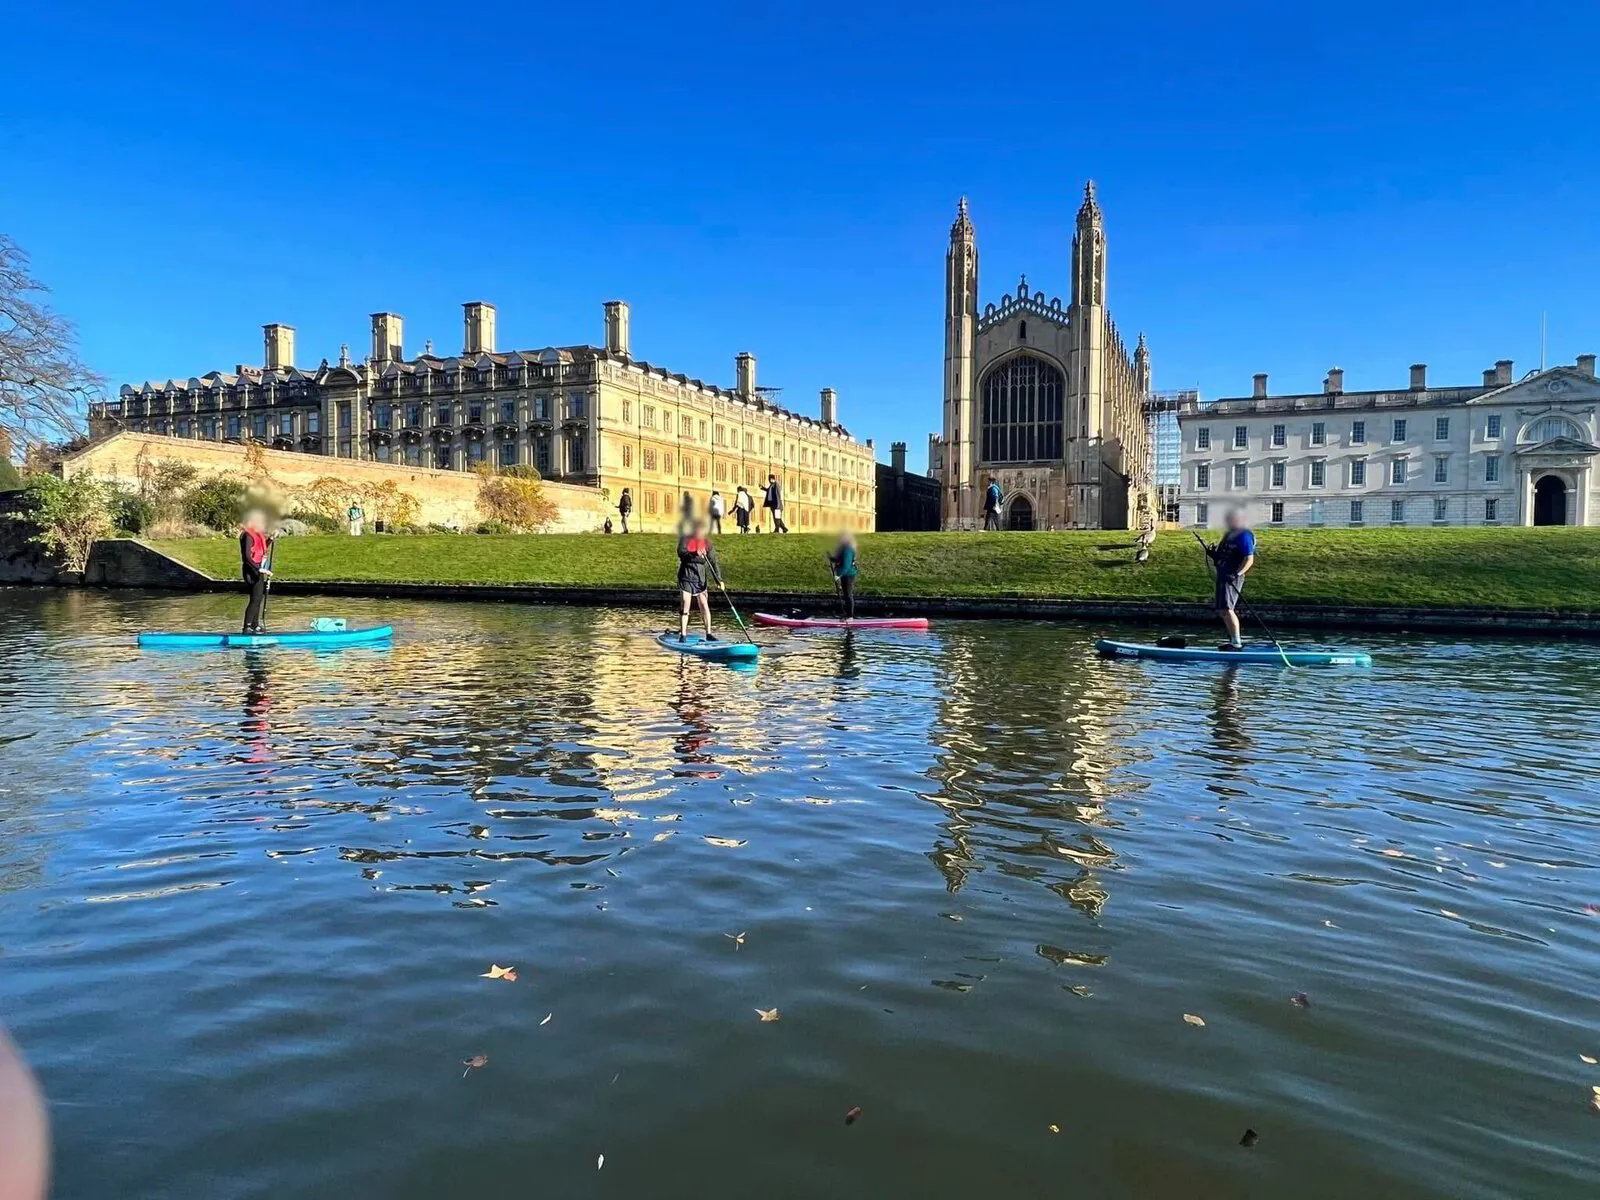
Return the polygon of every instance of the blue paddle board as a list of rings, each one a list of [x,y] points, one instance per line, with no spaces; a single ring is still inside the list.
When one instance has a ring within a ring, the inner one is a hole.
[[[1149,644],[1120,642],[1101,638],[1096,643],[1096,650],[1105,657],[1125,657],[1177,661],[1233,662],[1303,666],[1348,666],[1371,667],[1372,661],[1369,653],[1354,651],[1311,651],[1252,648],[1234,651],[1197,647],[1166,647]]]
[[[663,633],[656,639],[661,646],[678,652],[716,661],[753,661],[759,656],[759,647],[753,643],[718,640],[707,643],[700,634],[690,634],[686,640],[680,640],[676,633]]]
[[[387,640],[392,637],[392,626],[385,625],[371,628],[321,631],[315,630],[298,630],[258,634],[145,632],[138,635],[138,646],[150,648],[251,648],[280,646],[313,647],[336,647]]]

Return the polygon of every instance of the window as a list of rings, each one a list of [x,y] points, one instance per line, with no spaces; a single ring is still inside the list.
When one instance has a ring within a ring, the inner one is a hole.
[[[1484,478],[1486,483],[1498,483],[1500,478],[1500,456],[1496,454],[1486,455],[1484,462]]]
[[[703,455],[699,460],[698,464],[699,468],[698,473],[700,479],[703,480],[707,479],[709,472],[709,462]]]
[[[1357,420],[1352,423],[1350,442],[1353,445],[1364,445],[1366,442],[1365,420]]]
[[[380,444],[375,446],[373,451],[375,460],[381,462],[388,463],[391,459],[391,447],[386,444]]]
[[[504,424],[513,424],[517,421],[516,404],[514,399],[500,401],[500,421]]]
[[[293,413],[285,413],[280,416],[279,423],[279,434],[283,437],[293,437]],[[341,430],[349,430],[349,415],[348,404],[340,406]]]
[[[535,443],[535,468],[541,476],[548,475],[550,471],[551,459],[551,438],[547,435],[536,438]]]
[[[1536,444],[1563,437],[1579,440],[1584,440],[1584,432],[1571,422],[1558,416],[1548,416],[1529,426],[1524,440]]]
[[[421,405],[414,403],[406,404],[404,410],[405,424],[410,427],[418,427],[421,423]]]
[[[587,469],[586,464],[586,443],[582,434],[572,436],[568,440],[568,472],[573,473],[585,473]]]
[[[1274,524],[1282,524],[1284,520],[1284,503],[1281,501],[1275,501],[1271,503],[1270,514],[1270,522]]]
[[[1484,518],[1485,522],[1490,523],[1497,521],[1497,506],[1498,502],[1496,498],[1487,498],[1484,502]]]
[[[1061,458],[1063,451],[1064,378],[1054,366],[1028,355],[1012,359],[991,371],[983,380],[981,456],[986,462],[1014,462]]]
[[[631,468],[633,461],[633,448],[629,445],[623,445],[621,448],[621,460],[623,468]]]
[[[643,466],[646,471],[655,471],[657,468],[657,450],[650,448],[646,448],[643,453]]]
[[[1196,432],[1196,450],[1208,450],[1211,446],[1210,427],[1199,427]]]
[[[1195,469],[1195,485],[1197,490],[1209,490],[1211,469],[1209,464],[1198,464]]]
[[[568,418],[574,420],[584,420],[586,399],[585,394],[581,392],[569,393],[568,400]]]
[[[1350,482],[1352,486],[1362,486],[1366,485],[1367,461],[1364,457],[1350,461]]]
[[[1433,519],[1434,523],[1445,523],[1448,518],[1448,499],[1441,497],[1433,499]]]
[[[1239,449],[1247,448],[1248,444],[1248,428],[1244,425],[1239,425],[1234,428],[1233,444],[1234,448]]]
[[[1391,461],[1390,472],[1390,484],[1405,484],[1407,479],[1407,460],[1403,458],[1398,458]]]
[[[380,405],[373,412],[373,427],[378,429],[387,430],[392,428],[393,423],[392,419],[393,411],[388,405]]]
[[[1364,523],[1364,502],[1360,500],[1352,500],[1350,503],[1350,515],[1349,520],[1351,525],[1360,525]]]
[[[1286,464],[1282,461],[1271,462],[1269,487],[1280,489],[1285,486],[1286,472]]]
[[[1403,442],[1406,440],[1407,428],[1407,423],[1405,419],[1394,419],[1392,427],[1392,442]]]
[[[667,453],[662,455],[662,472],[669,475],[674,473],[674,459],[672,454]]]
[[[1390,517],[1391,523],[1399,524],[1404,522],[1405,518],[1404,499],[1393,499],[1391,502],[1391,510]]]
[[[1312,424],[1311,436],[1310,441],[1312,446],[1321,446],[1326,444],[1326,427],[1325,422],[1317,421]]]
[[[716,444],[720,446],[726,445],[726,426],[719,424],[715,428],[715,436]]]
[[[1325,523],[1324,510],[1324,500],[1313,500],[1309,502],[1308,519],[1309,525],[1320,526]]]
[[[467,407],[467,423],[473,425],[482,425],[484,418],[484,409],[482,401],[469,403]]]
[[[1449,439],[1449,426],[1450,422],[1448,417],[1437,417],[1435,421],[1435,429],[1434,438],[1441,441]]]
[[[1195,506],[1195,524],[1201,526],[1206,526],[1208,523],[1208,504],[1204,503],[1200,503]]]
[[[405,449],[405,458],[407,463],[412,466],[420,466],[422,461],[422,446],[420,442],[408,443]]]
[[[449,426],[453,424],[453,410],[451,405],[447,404],[439,404],[436,408],[436,415],[435,424],[439,426]]]
[[[698,429],[697,436],[699,441],[704,442],[708,442],[708,422],[701,419],[698,423]]]
[[[1486,435],[1487,439],[1499,439],[1502,435],[1502,418],[1500,414],[1491,414],[1487,416]]]
[[[239,438],[241,434],[241,417],[235,413],[226,417],[226,436],[230,438]]]
[[[632,424],[632,401],[624,398],[621,402],[621,422],[625,425]]]
[[[500,441],[498,456],[498,465],[502,467],[511,467],[517,465],[518,459],[518,443],[514,440],[508,439]]]
[[[484,443],[480,438],[467,441],[465,456],[469,467],[484,463],[486,456],[486,448]]]
[[[644,507],[646,514],[653,514],[657,512],[658,503],[656,492],[646,490],[643,495]]]
[[[642,405],[642,423],[644,428],[653,430],[656,426],[656,417],[654,405]]]
[[[1439,455],[1435,457],[1434,476],[1434,482],[1439,484],[1448,483],[1448,471],[1449,457],[1445,455]]]
[[[693,437],[693,418],[686,414],[681,414],[679,418],[679,431],[681,437]]]
[[[1234,464],[1233,472],[1233,486],[1237,489],[1245,489],[1248,485],[1248,468],[1246,463],[1241,462]]]
[[[434,468],[441,470],[451,470],[451,451],[448,445],[435,446],[434,455]]]
[[[1282,448],[1286,446],[1286,424],[1274,424],[1272,428],[1271,443],[1272,447],[1277,448]]]
[[[1326,460],[1318,459],[1310,462],[1309,481],[1309,486],[1315,488],[1323,488],[1326,484]]]
[[[252,417],[252,434],[258,439],[266,439],[267,433],[268,417],[266,413],[255,413]]]

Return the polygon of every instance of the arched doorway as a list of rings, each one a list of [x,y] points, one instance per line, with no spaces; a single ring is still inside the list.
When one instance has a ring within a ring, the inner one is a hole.
[[[1026,496],[1017,496],[1012,501],[1008,509],[1007,528],[1012,531],[1032,531],[1034,527],[1034,518],[1032,504]]]
[[[1563,480],[1553,475],[1546,475],[1536,481],[1534,489],[1533,522],[1534,526],[1567,525],[1567,487]]]

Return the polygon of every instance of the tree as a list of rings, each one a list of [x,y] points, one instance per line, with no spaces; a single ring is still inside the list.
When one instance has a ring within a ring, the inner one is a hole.
[[[63,477],[47,474],[30,477],[27,488],[28,512],[16,515],[40,527],[31,539],[58,556],[68,571],[83,572],[94,542],[110,532],[113,524],[110,509],[112,490],[109,485],[86,474]]]
[[[480,478],[477,506],[488,522],[500,522],[518,531],[540,531],[552,524],[559,514],[558,506],[544,495],[537,471],[530,467],[510,467],[498,471],[484,466],[477,468]]]
[[[36,444],[70,442],[83,431],[85,405],[104,392],[104,382],[78,359],[75,326],[43,302],[48,290],[31,275],[28,255],[8,236],[0,233],[0,428],[11,446],[26,450]]]

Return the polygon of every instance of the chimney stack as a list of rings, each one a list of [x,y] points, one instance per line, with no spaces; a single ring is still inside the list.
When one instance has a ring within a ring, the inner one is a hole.
[[[820,414],[822,423],[830,428],[837,425],[837,395],[835,389],[829,388],[822,388],[820,395]]]
[[[906,468],[907,446],[906,442],[893,442],[891,446],[891,463],[893,471],[898,475],[905,473]]]
[[[1267,397],[1268,393],[1268,377],[1267,373],[1258,373],[1253,376],[1253,397],[1258,399]]]
[[[464,354],[494,353],[496,340],[496,308],[487,302],[468,302],[463,305],[464,313]]]
[[[1513,360],[1497,360],[1495,364],[1495,373],[1496,383],[1500,385],[1509,385],[1512,381]]]
[[[1416,363],[1410,366],[1410,389],[1414,391],[1426,390],[1426,364]]]
[[[1330,369],[1324,384],[1324,394],[1341,394],[1344,390],[1344,372],[1342,368],[1336,367]]]
[[[754,399],[756,394],[756,360],[754,355],[748,352],[740,352],[736,357],[736,393],[747,399]]]
[[[1576,360],[1577,369],[1582,374],[1590,378],[1596,378],[1596,354],[1584,354],[1578,356]]]
[[[605,303],[605,347],[608,353],[624,357],[631,357],[630,344],[630,309],[626,301],[614,300]]]
[[[403,318],[389,311],[371,314],[372,342],[372,357],[375,362],[384,363],[403,360]]]
[[[273,323],[263,326],[265,348],[263,352],[266,370],[285,370],[294,366],[295,340],[295,328],[282,324]]]

